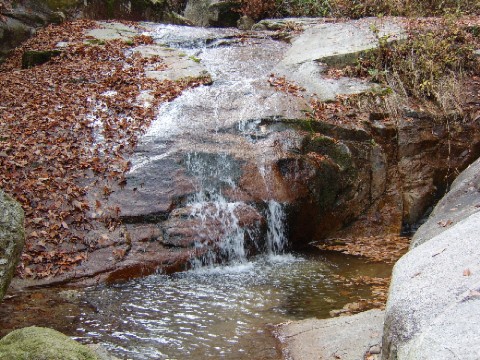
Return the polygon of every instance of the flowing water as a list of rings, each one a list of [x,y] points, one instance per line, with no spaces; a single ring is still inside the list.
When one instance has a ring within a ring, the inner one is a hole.
[[[249,161],[255,164],[267,195],[273,190],[269,177],[268,158],[272,151],[272,146],[260,146],[260,140],[265,141],[268,130],[259,125],[264,118],[299,118],[302,106],[298,99],[272,89],[267,82],[268,76],[289,45],[265,37],[245,38],[237,30],[211,30],[147,24],[148,31],[158,42],[180,49],[187,55],[198,57],[214,79],[213,85],[188,90],[173,102],[161,105],[158,118],[140,141],[139,148],[132,160],[132,174],[147,171],[153,162],[173,158],[194,181],[195,189],[182,204],[188,211],[188,219],[195,219],[196,248],[205,250],[193,261],[191,270],[171,275],[159,274],[117,285],[90,287],[68,297],[62,289],[44,289],[31,291],[5,301],[0,311],[0,330],[35,324],[54,327],[87,343],[100,342],[121,359],[278,359],[282,356],[271,333],[272,324],[310,317],[326,318],[330,311],[341,308],[346,303],[370,296],[368,287],[348,288],[339,277],[372,276],[389,276],[390,266],[366,264],[359,258],[323,253],[289,254],[285,251],[287,243],[285,205],[266,196],[257,207],[266,222],[265,238],[258,240],[258,229],[242,226],[238,213],[250,204],[232,198],[231,194],[238,194],[239,164]],[[248,257],[248,246],[256,248],[254,257]],[[218,237],[214,248],[207,240]],[[252,244],[246,244],[247,239],[255,239]]]
[[[281,359],[281,350],[272,335],[272,325],[288,321],[313,317],[328,318],[331,310],[340,309],[347,303],[370,298],[370,289],[366,286],[348,287],[338,276],[350,279],[361,275],[381,277],[390,276],[391,266],[380,264],[368,264],[362,259],[339,254],[310,252],[306,254],[268,255],[255,257],[244,263],[227,266],[210,266],[171,275],[156,274],[149,277],[111,286],[99,286],[75,291],[58,288],[34,289],[5,300],[0,308],[0,337],[15,328],[34,325],[51,327],[70,335],[85,343],[100,343],[121,359],[264,359]]]

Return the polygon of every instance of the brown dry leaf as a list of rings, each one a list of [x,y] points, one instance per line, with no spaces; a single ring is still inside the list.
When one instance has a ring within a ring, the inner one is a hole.
[[[144,78],[145,66],[154,60],[127,55],[128,44],[119,40],[108,41],[102,46],[84,44],[84,30],[97,27],[97,23],[89,20],[80,20],[57,25],[51,25],[38,31],[37,35],[15,50],[0,68],[0,86],[2,93],[0,100],[0,133],[0,153],[7,156],[0,156],[0,186],[22,204],[26,215],[27,239],[18,273],[22,276],[43,277],[62,273],[80,262],[77,248],[95,249],[97,243],[84,241],[84,232],[99,225],[94,222],[104,221],[107,228],[113,228],[117,222],[113,217],[119,215],[119,209],[112,212],[112,217],[102,216],[92,220],[87,212],[91,207],[100,208],[100,202],[88,203],[86,195],[99,179],[121,183],[129,166],[125,159],[133,150],[139,136],[155,117],[155,110],[161,102],[170,101],[179,95],[184,89],[210,82],[207,78],[160,82]],[[42,65],[27,69],[20,69],[22,53],[27,50],[51,50],[61,41],[69,42],[61,55]],[[152,108],[148,109],[133,104],[140,91],[150,91],[155,98]],[[97,118],[104,122],[104,129],[100,130],[105,143],[96,142],[92,118]],[[136,44],[148,44],[153,40],[145,35],[135,39]],[[101,97],[107,90],[115,90],[118,95],[113,98]],[[69,251],[60,251],[62,242],[70,244]],[[123,67],[127,61],[131,66],[126,72]],[[45,245],[39,246],[41,240]]]
[[[336,239],[328,239],[321,243],[317,243],[316,246],[322,250],[335,251],[341,252],[350,255],[367,257],[368,261],[379,262],[394,263],[407,252],[411,238],[394,235],[383,236],[358,238]]]
[[[439,225],[443,227],[447,227],[453,224],[453,221],[451,220],[446,220],[438,222]]]

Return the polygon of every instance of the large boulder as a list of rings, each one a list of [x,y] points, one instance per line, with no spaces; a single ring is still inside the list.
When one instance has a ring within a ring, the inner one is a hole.
[[[338,94],[356,94],[371,90],[374,84],[357,79],[343,77],[339,79],[328,78],[324,73],[328,66],[336,66],[340,67],[345,65],[354,64],[361,55],[379,46],[379,37],[388,36],[389,40],[398,39],[404,37],[404,27],[392,20],[386,21],[368,18],[363,20],[335,23],[317,24],[309,27],[302,33],[293,39],[291,48],[287,51],[284,57],[274,70],[276,74],[284,76],[289,80],[301,85],[310,93],[314,93],[322,100],[334,100]],[[268,22],[264,22],[262,26],[267,26]]]
[[[13,276],[23,248],[25,240],[24,223],[24,213],[22,208],[17,202],[0,190],[0,302],[5,294]]]
[[[100,360],[93,350],[75,341],[63,334],[53,329],[32,326],[30,327],[16,330],[10,333],[0,340],[0,358],[12,360]]]
[[[413,240],[413,248],[395,265],[386,311],[383,345],[383,359],[478,359],[480,355],[480,347],[478,340],[480,333],[477,320],[480,315],[480,276],[478,234],[480,230],[480,197],[478,177],[480,164],[478,160],[462,173],[452,186],[452,190],[442,199],[427,222],[421,227]]]

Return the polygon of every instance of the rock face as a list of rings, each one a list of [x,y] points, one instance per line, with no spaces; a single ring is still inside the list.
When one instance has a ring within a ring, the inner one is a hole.
[[[233,27],[237,25],[237,22],[240,18],[240,13],[235,11],[235,10],[239,8],[239,1],[211,0],[189,0],[187,3],[184,14],[187,19],[191,21],[195,25],[204,27],[208,26],[219,27]]]
[[[16,3],[14,8],[0,13],[0,62],[4,60],[9,51],[33,35],[39,27],[44,26],[50,23],[58,23],[64,20],[64,14],[51,10],[48,5],[41,1],[32,1],[26,0]]]
[[[146,25],[157,43],[135,49],[143,56],[161,54],[168,66],[167,70],[147,72],[147,76],[174,79],[191,74],[198,76],[208,69],[214,83],[189,91],[161,108],[158,119],[140,140],[135,151],[125,187],[116,189],[109,199],[110,206],[121,208],[120,216],[133,240],[131,249],[125,244],[115,270],[115,258],[108,256],[109,282],[122,277],[132,277],[136,270],[146,275],[159,265],[172,271],[189,265],[189,259],[207,250],[202,244],[220,248],[221,238],[241,238],[249,254],[262,250],[268,229],[268,201],[275,201],[283,205],[291,247],[301,248],[313,241],[333,237],[378,235],[379,231],[398,234],[404,225],[415,223],[429,207],[450,177],[452,168],[464,168],[479,151],[480,135],[479,124],[469,118],[450,124],[450,132],[442,119],[409,110],[399,119],[393,119],[384,114],[355,114],[356,122],[342,123],[303,120],[307,99],[276,91],[264,79],[289,54],[289,45],[264,39],[247,46],[237,39],[241,32],[231,29],[165,28]],[[113,28],[108,23],[102,29],[90,34],[100,38],[131,37],[135,29]],[[81,266],[75,274],[92,274],[91,270]],[[153,235],[147,239],[138,235],[142,228]],[[330,47],[322,56],[333,56],[336,47]],[[141,253],[142,244],[148,244],[149,254]],[[350,30],[359,24],[353,22],[345,25]],[[226,224],[241,224],[241,231]],[[344,88],[340,87],[330,94],[341,94]],[[319,77],[319,85],[331,81]],[[249,210],[236,213],[231,209],[241,208]],[[359,40],[371,45],[370,33],[367,40]],[[314,35],[322,39],[322,31]],[[174,50],[156,44],[171,46]]]
[[[480,163],[478,160],[461,174],[452,186],[452,190],[440,201],[429,219],[419,230],[412,242],[413,248],[395,265],[386,311],[383,345],[383,359],[478,359],[480,355],[480,347],[478,341],[479,331],[477,319],[480,315],[480,288],[478,259],[480,255],[478,244],[478,234],[480,230],[480,194],[478,190],[478,178]]]
[[[411,246],[412,249],[420,245],[445,231],[459,222],[480,211],[480,158],[473,163],[458,176],[452,184],[449,191],[438,203],[430,215],[428,222],[419,228],[412,239]]]
[[[24,212],[20,205],[10,197],[0,190],[0,303],[5,294],[13,276],[23,248],[25,239],[24,226]]]
[[[329,360],[340,359],[345,360],[378,359],[381,348],[381,338],[384,312],[380,310],[371,310],[354,315],[328,319],[310,319],[288,323],[279,327],[275,334],[282,344],[285,358],[296,360]]]
[[[67,359],[74,360],[100,360],[100,357],[95,354],[96,353],[86,346],[80,344],[61,333],[52,329],[32,326],[32,327],[25,328],[13,331],[0,340],[0,358],[4,359],[15,360],[63,360]]]
[[[135,21],[147,21],[176,24],[185,24],[185,20],[180,16],[172,11],[169,1],[163,0],[114,0],[110,1],[98,0],[89,0],[84,3],[80,1],[81,6],[77,6],[79,10],[79,16],[90,19],[101,20],[113,19]]]
[[[14,2],[13,8],[0,13],[0,63],[4,60],[10,50],[14,48],[35,34],[36,30],[51,23],[59,23],[69,18],[86,18],[98,20],[114,19],[136,21],[151,21],[174,24],[190,24],[184,18],[172,11],[168,1],[152,0],[115,0],[111,1],[97,0],[24,0]]]

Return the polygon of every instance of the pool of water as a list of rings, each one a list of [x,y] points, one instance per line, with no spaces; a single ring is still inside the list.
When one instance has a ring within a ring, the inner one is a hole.
[[[261,256],[244,263],[220,267],[210,267],[168,275],[159,274],[117,285],[92,287],[71,292],[60,289],[45,289],[31,290],[7,299],[0,308],[0,327],[4,333],[9,329],[32,325],[49,326],[64,332],[85,343],[101,343],[115,355],[122,359],[281,359],[281,353],[272,334],[273,324],[312,317],[327,318],[331,310],[338,309],[347,303],[361,299],[368,299],[370,292],[367,286],[348,287],[338,276],[350,278],[362,275],[381,277],[389,276],[392,267],[382,264],[367,264],[363,259],[332,253],[311,253],[290,255]]]

